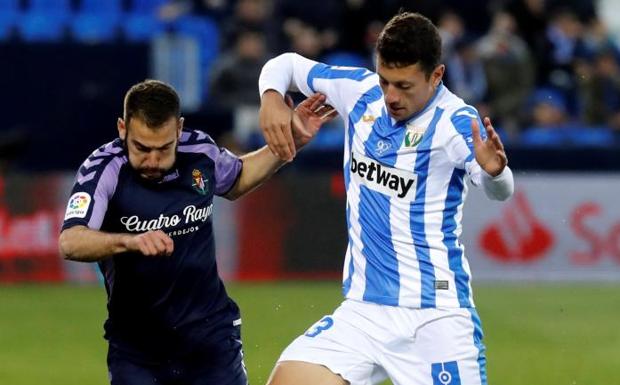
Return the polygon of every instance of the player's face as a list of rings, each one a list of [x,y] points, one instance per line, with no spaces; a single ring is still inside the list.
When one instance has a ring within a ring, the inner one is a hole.
[[[434,94],[441,81],[444,71],[444,66],[440,65],[431,73],[430,77],[425,73],[418,63],[404,67],[398,67],[384,63],[378,57],[377,64],[377,70],[380,80],[380,85],[382,89],[387,110],[391,117],[398,121],[405,120],[423,109]]]
[[[177,145],[181,133],[183,122],[183,118],[172,117],[158,128],[150,128],[141,119],[133,117],[126,126],[123,119],[118,119],[118,128],[120,138],[125,140],[125,144],[128,154],[129,162],[133,169],[137,171],[141,177],[147,180],[159,180],[172,168],[175,162]]]

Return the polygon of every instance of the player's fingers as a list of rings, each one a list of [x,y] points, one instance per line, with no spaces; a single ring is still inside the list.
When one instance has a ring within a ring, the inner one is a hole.
[[[303,108],[302,110],[296,110],[292,116],[291,125],[292,129],[294,130],[296,134],[300,134],[308,139],[311,135],[308,131],[303,122],[302,115],[306,116],[311,113],[309,112],[306,113]]]
[[[294,104],[293,100],[291,96],[287,94],[285,97],[285,102],[288,107],[292,109],[294,109]]]
[[[283,160],[288,160],[292,158],[292,153],[289,146],[285,132],[289,132],[290,134],[290,129],[285,125],[281,125],[278,129],[274,131],[275,146],[277,150],[279,157]]]
[[[283,150],[284,142],[285,144],[284,138],[280,132],[280,125],[273,127],[273,129],[269,130],[270,143],[270,147],[275,154],[277,156],[282,159],[285,159],[285,154]]]
[[[499,150],[504,151],[504,147],[500,137],[497,133],[498,132],[493,132],[493,136],[492,134],[490,137],[495,147]]]
[[[263,131],[263,136],[266,142],[269,149],[272,153],[273,155],[277,157],[279,156],[276,148],[274,144],[274,141],[273,136],[270,131],[266,130]]]
[[[159,230],[155,232],[154,232],[151,237],[153,244],[156,249],[157,255],[162,255],[167,253],[167,249],[166,238],[169,238],[168,237],[163,231]]]
[[[289,122],[289,124],[283,132],[285,136],[286,144],[287,142],[288,148],[289,160],[292,160],[293,158],[296,154],[296,150],[294,141],[293,136],[292,129]]]
[[[326,99],[325,95],[324,95],[320,93],[316,93],[313,95],[308,99],[310,103],[309,109],[314,112],[321,108]]]
[[[491,137],[493,133],[495,133],[494,127],[493,126],[489,117],[485,117],[483,123],[488,137]]]
[[[321,115],[321,119],[325,121],[329,121],[333,119],[338,115],[336,109],[331,106],[327,105],[326,104],[322,110],[320,110]]]
[[[153,256],[157,253],[154,247],[148,238],[143,235],[143,236],[140,237],[139,242],[139,247],[142,254],[146,256]]]
[[[474,118],[471,119],[472,136],[474,147],[478,147],[483,144],[482,143],[482,139],[480,133],[480,129],[478,121],[478,119]]]
[[[498,156],[502,169],[506,166],[508,162],[507,157],[504,151],[500,150],[496,151],[496,153],[497,157]]]

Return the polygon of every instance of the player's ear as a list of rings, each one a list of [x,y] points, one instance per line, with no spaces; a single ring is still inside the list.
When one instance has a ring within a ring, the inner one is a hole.
[[[431,76],[431,81],[434,87],[438,87],[441,81],[445,71],[445,64],[441,64],[436,67]]]
[[[180,117],[178,121],[177,128],[177,139],[179,139],[181,135],[184,123],[184,117]]]
[[[127,132],[125,122],[122,118],[118,118],[117,121],[117,129],[119,134],[119,138],[124,141],[126,138]]]

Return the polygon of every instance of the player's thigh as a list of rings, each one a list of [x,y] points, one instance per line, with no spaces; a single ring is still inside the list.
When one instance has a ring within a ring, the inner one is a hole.
[[[486,385],[486,366],[485,349],[482,343],[482,334],[475,310],[461,309],[455,309],[453,315],[441,317],[425,324],[417,330],[412,342],[402,347],[386,351],[386,359],[383,365],[395,385],[421,385],[430,384],[453,385]]]
[[[281,361],[276,364],[267,385],[343,385],[350,384],[340,376],[334,373],[324,366],[312,363],[297,361]]]
[[[379,383],[388,376],[377,363],[376,354],[379,350],[376,345],[376,340],[370,336],[377,334],[376,325],[364,323],[360,321],[361,316],[356,312],[358,304],[344,302],[332,315],[324,317],[307,330],[304,334],[295,339],[284,351],[278,361],[278,367],[274,372],[274,384],[284,385],[313,384],[338,384],[371,385]],[[299,367],[308,368],[301,374],[295,373]]]
[[[218,331],[219,337],[214,339],[208,350],[196,353],[184,359],[181,366],[183,373],[181,383],[191,385],[248,385],[247,372],[245,366],[242,347],[240,326],[232,326],[230,325]]]
[[[144,385],[163,384],[165,383],[163,374],[158,366],[154,366],[135,363],[116,353],[113,348],[110,348],[107,361],[108,362],[109,378],[111,385]]]

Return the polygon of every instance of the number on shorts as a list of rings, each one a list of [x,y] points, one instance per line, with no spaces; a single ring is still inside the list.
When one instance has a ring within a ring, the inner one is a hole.
[[[332,318],[330,316],[326,316],[323,318],[311,327],[305,334],[305,336],[313,338],[320,334],[323,331],[328,329],[332,327],[334,322]]]

